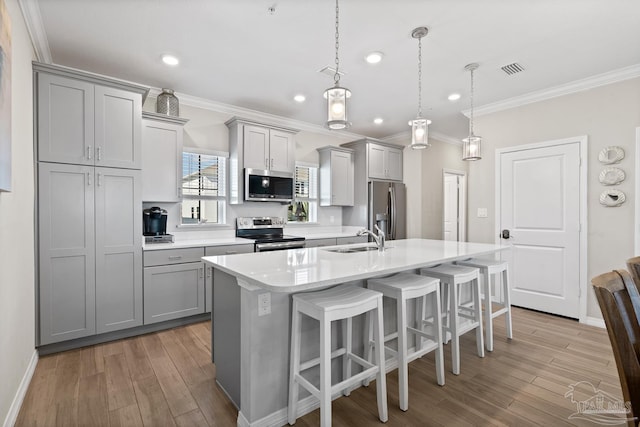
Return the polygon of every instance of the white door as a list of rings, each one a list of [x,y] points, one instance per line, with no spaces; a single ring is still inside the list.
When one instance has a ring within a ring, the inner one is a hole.
[[[444,221],[443,225],[444,235],[444,240],[449,241],[458,241],[459,232],[458,221],[458,197],[458,175],[446,174],[444,176]]]
[[[466,218],[466,173],[461,171],[443,170],[443,239],[450,241],[466,241],[466,232],[465,228]]]
[[[499,153],[500,180],[499,185],[499,228],[503,241],[512,243],[512,249],[503,255],[509,260],[511,287],[511,301],[513,305],[539,310],[545,312],[576,318],[580,315],[580,142],[568,143]]]

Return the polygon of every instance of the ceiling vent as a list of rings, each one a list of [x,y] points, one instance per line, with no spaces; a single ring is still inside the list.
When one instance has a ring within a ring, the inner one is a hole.
[[[511,63],[500,68],[508,75],[511,75],[524,71],[524,69],[520,64],[516,63]]]
[[[331,77],[334,77],[335,75],[336,69],[330,66],[326,66],[321,69],[317,71],[320,73],[322,73],[327,75]],[[346,74],[342,71],[339,71],[338,73],[341,77],[345,75]]]

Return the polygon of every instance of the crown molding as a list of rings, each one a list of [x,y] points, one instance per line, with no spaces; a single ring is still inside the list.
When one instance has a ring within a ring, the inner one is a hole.
[[[18,0],[19,5],[36,54],[37,60],[40,62],[50,64],[52,63],[52,58],[46,33],[42,20],[39,6],[37,0]]]
[[[366,136],[350,132],[342,131],[330,130],[322,126],[285,117],[214,101],[182,93],[176,92],[181,104],[189,106],[227,114],[261,122],[266,122],[275,126],[286,127],[325,135],[336,136],[352,139],[361,139],[366,137]],[[151,88],[149,92],[149,97],[157,97],[161,92],[161,88]]]
[[[481,116],[525,105],[595,88],[622,81],[640,77],[640,63],[630,66],[596,75],[561,85],[533,92],[474,108],[474,116]],[[461,111],[465,116],[469,117],[470,109]]]
[[[435,131],[430,130],[428,135],[429,139],[433,139],[442,142],[458,146],[462,146],[462,141],[451,136]],[[411,140],[411,131],[404,131],[399,133],[388,136],[389,137],[380,138],[380,140],[387,142],[396,142],[399,140],[403,140],[403,145],[409,145],[409,141]]]

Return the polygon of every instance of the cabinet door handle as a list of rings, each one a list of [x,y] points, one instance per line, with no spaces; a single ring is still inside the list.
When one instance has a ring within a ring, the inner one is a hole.
[[[169,256],[168,259],[171,260],[178,260],[182,259],[182,256]]]
[[[200,276],[198,277],[203,278],[204,276],[204,267],[201,267],[199,268]]]
[[[98,147],[97,148],[97,160],[100,161],[102,156],[102,154],[101,156],[102,150],[100,146]]]
[[[225,254],[236,254],[239,252],[235,251],[231,250],[232,251],[226,251]]]
[[[269,159],[267,158],[265,158],[265,167],[268,168],[269,166]]]
[[[207,276],[208,278],[211,277],[212,273],[212,267],[208,267],[207,270]]]
[[[88,160],[92,160],[92,146],[90,145],[88,146],[87,147],[87,158]]]
[[[271,158],[270,167],[273,168],[273,164],[274,162],[273,158]]]
[[[90,186],[92,185],[91,178],[91,173],[89,172],[87,172],[87,185]]]
[[[97,185],[100,186],[102,185],[102,174],[100,173],[98,173],[97,178]]]

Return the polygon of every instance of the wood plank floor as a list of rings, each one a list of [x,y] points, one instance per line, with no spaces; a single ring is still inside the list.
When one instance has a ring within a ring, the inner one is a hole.
[[[526,310],[513,308],[514,340],[506,340],[503,317],[494,320],[494,351],[481,358],[476,355],[474,333],[468,333],[461,340],[461,375],[451,374],[450,345],[445,346],[446,384],[442,388],[436,384],[434,355],[430,354],[411,363],[409,370],[409,411],[403,412],[398,409],[397,372],[387,374],[389,414],[387,426],[474,425],[530,426],[595,425],[591,421],[568,419],[576,410],[576,404],[564,396],[570,385],[584,380],[594,387],[621,399],[622,395],[613,356],[606,331],[570,320]],[[236,426],[237,411],[215,383],[215,366],[210,363],[210,321],[166,331],[42,357],[39,361],[17,420],[16,426]],[[359,426],[378,425],[374,384],[333,401],[333,426]],[[319,410],[297,420],[296,426],[315,426],[319,424]],[[584,399],[594,392],[584,386],[575,393],[577,398]]]

